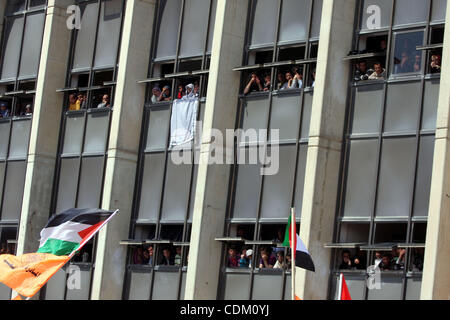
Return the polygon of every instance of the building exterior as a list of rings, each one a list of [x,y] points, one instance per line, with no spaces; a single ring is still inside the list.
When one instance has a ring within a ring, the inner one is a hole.
[[[69,208],[120,209],[120,213],[40,292],[39,299],[188,299],[291,300],[291,269],[272,269],[276,253],[286,261],[288,250],[280,245],[292,206],[296,210],[297,228],[315,263],[316,273],[298,270],[295,276],[295,294],[303,299],[337,299],[338,274],[344,273],[353,299],[450,299],[450,241],[446,233],[450,228],[450,32],[443,32],[450,19],[450,4],[443,0],[33,0],[1,1],[0,109],[0,230],[2,251],[20,254],[37,251],[39,234],[51,215]],[[169,147],[174,101],[189,83],[194,85],[199,99],[195,144],[185,144],[180,152]],[[226,129],[258,130],[259,135],[225,136]],[[261,175],[274,161],[278,161],[276,174]],[[0,299],[10,299],[11,291],[1,284]],[[257,163],[239,161],[261,151]],[[366,268],[379,264],[381,271],[371,275]],[[180,164],[173,161],[178,154],[191,161]],[[261,249],[270,256],[266,265],[261,256]],[[375,279],[376,288],[369,288],[367,278]],[[223,133],[224,140],[216,138],[213,128]],[[244,258],[239,266],[230,256]],[[253,257],[244,261],[250,249]]]

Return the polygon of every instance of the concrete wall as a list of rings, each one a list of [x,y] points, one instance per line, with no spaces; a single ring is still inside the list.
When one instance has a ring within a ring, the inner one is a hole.
[[[145,100],[145,86],[136,82],[147,77],[155,6],[156,0],[127,0],[126,6],[120,55],[120,66],[118,72],[116,91],[115,95],[106,169],[102,208],[109,210],[119,209],[120,213],[101,231],[98,237],[97,251],[91,296],[92,299],[121,299],[125,274],[127,247],[118,245],[120,241],[128,238],[132,212],[132,208],[142,120]]]
[[[428,220],[426,244],[424,266],[422,284],[421,299],[425,300],[438,299],[450,299],[450,274],[449,270],[450,260],[450,146],[450,36],[450,1],[447,1],[447,7],[446,26],[445,30],[441,77],[439,102],[437,114],[437,125],[432,179],[430,195],[430,203]]]
[[[314,273],[297,268],[295,287],[297,296],[306,300],[328,299],[328,284],[330,273],[331,251],[322,247],[326,243],[331,243],[333,239],[340,166],[345,117],[347,106],[347,90],[349,74],[351,67],[350,62],[341,60],[350,52],[352,43],[354,14],[357,0],[330,0],[323,3],[320,38],[310,130],[310,137],[307,158],[300,235],[314,260],[316,269]]]

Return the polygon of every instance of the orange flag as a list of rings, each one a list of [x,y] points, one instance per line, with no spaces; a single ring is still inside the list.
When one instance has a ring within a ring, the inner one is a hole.
[[[47,282],[53,275],[69,261],[69,257],[65,256],[58,256],[42,253],[32,253],[16,257],[12,255],[0,255],[0,281],[21,295],[27,297],[33,297]]]

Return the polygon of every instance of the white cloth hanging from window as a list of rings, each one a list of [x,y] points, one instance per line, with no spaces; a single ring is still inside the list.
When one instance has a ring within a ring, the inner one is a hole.
[[[196,97],[188,97],[186,96],[179,100],[174,100],[172,109],[171,126],[170,149],[185,144],[194,140],[196,128],[196,123],[199,105],[199,99]]]

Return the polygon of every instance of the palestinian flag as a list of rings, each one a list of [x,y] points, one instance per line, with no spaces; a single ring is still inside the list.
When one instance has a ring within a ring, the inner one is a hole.
[[[295,236],[292,238],[292,218],[293,217],[289,216],[289,220],[286,229],[285,234],[285,238],[283,246],[292,248],[295,247],[296,249],[294,254],[293,259],[295,259],[295,266],[301,268],[314,272],[315,272],[315,267],[311,257],[306,247],[298,235],[296,231],[296,227],[295,222],[293,227]],[[292,239],[294,239],[294,245],[292,245]]]
[[[70,209],[54,216],[50,219],[45,227],[41,232],[40,248],[37,252],[51,254],[57,256],[71,256],[88,242],[96,232],[112,218],[115,213],[96,209]]]

